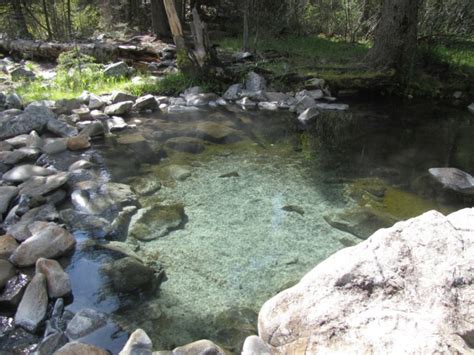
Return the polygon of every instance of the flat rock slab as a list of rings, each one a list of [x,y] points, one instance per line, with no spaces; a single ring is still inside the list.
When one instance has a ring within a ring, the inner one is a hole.
[[[54,223],[40,222],[34,222],[29,228],[32,236],[20,245],[11,256],[9,260],[14,264],[21,267],[31,266],[34,265],[39,258],[57,258],[69,252],[75,247],[76,241],[72,235],[67,231]]]
[[[111,116],[117,115],[118,116],[125,115],[131,112],[132,108],[133,108],[134,102],[132,101],[123,101],[125,102],[120,102],[106,107],[104,111],[105,114]]]
[[[198,138],[186,137],[177,137],[166,140],[165,147],[176,151],[189,153],[194,154],[202,153],[205,149],[204,142]]]
[[[260,311],[258,325],[260,338],[271,348],[273,353],[286,354],[307,352],[312,354],[343,353],[375,353],[386,354],[397,353],[422,354],[445,353],[472,353],[472,320],[474,316],[474,258],[474,209],[464,209],[446,217],[435,211],[428,212],[418,217],[396,224],[391,228],[379,230],[368,239],[356,246],[344,249],[331,256],[311,271],[295,286],[282,292],[265,303]]]
[[[153,282],[155,278],[155,270],[146,266],[135,258],[131,257],[126,257],[115,261],[105,267],[104,270],[109,276],[112,282],[112,285],[115,290],[119,292],[132,292],[141,289],[149,288],[153,286]]]
[[[69,174],[65,172],[61,172],[54,175],[46,176],[36,176],[29,179],[23,183],[19,185],[19,193],[23,195],[27,195],[33,197],[43,196],[59,188],[67,182],[69,178]]]
[[[92,309],[83,309],[75,314],[71,321],[69,322],[65,333],[68,338],[72,340],[78,339],[83,337],[102,327],[106,324],[107,320],[106,315],[102,313]]]
[[[474,194],[474,177],[469,174],[468,173],[456,168],[430,168],[429,171],[430,175],[437,181],[442,184],[445,188],[453,190],[460,193],[470,195]]]
[[[44,275],[38,272],[34,277],[26,289],[15,316],[15,324],[22,327],[31,332],[35,332],[38,328],[45,318],[48,304],[48,297],[46,283],[46,279]]]
[[[18,166],[10,170],[3,175],[3,180],[10,182],[22,182],[36,176],[47,176],[52,175],[56,173],[56,171],[38,166],[26,164],[28,165],[24,165]]]
[[[139,210],[132,218],[129,229],[129,235],[137,239],[145,241],[159,238],[164,236],[181,226],[185,220],[186,216],[182,205],[160,205]]]
[[[0,113],[0,140],[17,136],[23,134],[27,134],[32,131],[42,131],[45,127],[50,119],[55,119],[55,115],[46,107],[34,106],[30,106],[25,109],[25,111],[15,115]]]

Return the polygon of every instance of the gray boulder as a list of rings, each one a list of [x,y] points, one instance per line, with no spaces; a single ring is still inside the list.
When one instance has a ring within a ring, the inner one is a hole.
[[[62,121],[55,119],[50,119],[47,123],[47,124],[46,128],[51,132],[61,137],[70,137],[75,136],[78,134],[78,130],[74,127],[63,121]]]
[[[68,115],[72,114],[73,110],[80,109],[82,105],[82,104],[81,100],[77,99],[64,99],[56,101],[56,105],[55,112],[59,115],[64,114]]]
[[[137,98],[136,96],[122,92],[115,92],[111,95],[110,100],[112,104],[122,103],[121,102],[131,101],[135,102]]]
[[[126,76],[130,73],[130,70],[128,66],[125,62],[121,61],[121,62],[114,63],[106,66],[104,69],[104,75],[109,76],[115,77]]]
[[[138,98],[133,106],[133,110],[140,112],[148,110],[152,110],[153,111],[158,110],[159,106],[158,103],[153,95],[147,95]]]
[[[54,223],[40,222],[36,222],[29,226],[32,236],[25,241],[14,251],[9,260],[14,264],[21,267],[30,266],[34,265],[39,258],[56,258],[66,254],[72,250],[75,246],[76,242],[75,238],[67,231]]]
[[[19,95],[15,93],[12,93],[6,96],[5,104],[7,109],[17,109],[21,110],[23,107],[23,102]]]
[[[128,125],[123,118],[117,116],[113,116],[113,117],[107,120],[106,123],[109,132],[113,132],[120,131],[128,127]]]
[[[428,170],[432,177],[441,184],[442,184],[444,188],[450,189],[460,193],[470,195],[474,194],[474,177],[469,174],[468,173],[456,168],[432,168]]]
[[[473,344],[472,321],[474,317],[474,277],[473,270],[474,240],[474,209],[464,209],[446,217],[435,211],[428,212],[419,217],[398,223],[391,228],[379,230],[367,240],[353,247],[344,249],[334,254],[314,268],[295,286],[277,295],[265,303],[260,311],[258,325],[260,338],[276,353],[287,354],[304,352],[313,354],[328,353],[372,353],[381,354],[404,353],[410,354],[459,353],[471,353]]]
[[[63,332],[54,332],[54,333],[47,335],[41,342],[36,349],[35,355],[50,355],[63,346],[68,343],[68,339]]]
[[[44,275],[38,272],[33,278],[29,285],[28,285],[15,315],[15,324],[22,327],[31,332],[35,332],[46,317],[46,314],[48,302],[48,297],[46,283],[46,279]]]
[[[89,334],[102,327],[106,324],[107,320],[106,315],[102,313],[92,309],[83,309],[75,314],[71,321],[69,322],[65,333],[67,337],[71,340],[75,340],[83,337]]]
[[[11,115],[4,112],[0,113],[0,140],[17,136],[23,134],[27,134],[34,130],[40,132],[45,128],[49,120],[55,118],[55,117],[51,110],[45,107],[30,106],[23,112],[16,115]]]
[[[260,75],[252,71],[248,73],[245,86],[246,90],[253,92],[261,91],[265,91],[266,89],[266,80]]]
[[[104,100],[100,97],[93,94],[91,94],[89,98],[89,102],[88,107],[91,111],[94,110],[101,110],[106,104],[105,100]]]
[[[45,140],[43,147],[41,149],[42,152],[48,154],[57,154],[63,152],[67,150],[67,139],[65,138],[60,138],[52,139],[50,138]]]
[[[316,107],[316,101],[311,97],[307,95],[305,95],[297,100],[296,104],[294,106],[294,110],[299,114],[303,113],[305,111],[310,108]]]
[[[47,282],[48,294],[50,298],[58,298],[68,296],[71,292],[71,285],[70,280],[68,275],[57,261],[43,258],[39,258],[36,263],[36,272],[42,273],[46,278]]]
[[[241,92],[243,87],[242,84],[233,84],[227,89],[223,96],[224,99],[227,100],[238,100],[240,97],[240,92]]]
[[[105,133],[105,129],[103,124],[99,121],[93,121],[95,122],[91,122],[88,124],[81,130],[80,135],[85,136],[92,137],[103,136]]]
[[[131,112],[132,108],[133,108],[134,102],[132,101],[126,101],[115,104],[106,107],[104,111],[106,115],[112,116],[119,115],[117,116],[125,115]]]

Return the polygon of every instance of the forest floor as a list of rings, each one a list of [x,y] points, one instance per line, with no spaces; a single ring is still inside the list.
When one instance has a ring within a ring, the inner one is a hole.
[[[319,36],[290,36],[278,38],[264,39],[259,42],[255,63],[256,67],[270,71],[277,80],[296,75],[302,77],[316,77],[325,79],[333,89],[360,90],[371,88],[378,90],[383,87],[389,93],[400,94],[398,86],[389,85],[393,80],[393,72],[373,71],[363,65],[364,59],[369,50],[370,43],[349,43],[345,41],[331,39]],[[404,90],[403,94],[421,97],[442,97],[457,90],[469,93],[473,93],[474,88],[472,84],[474,77],[474,40],[456,41],[452,40],[448,42],[441,42],[431,46],[425,45],[420,46],[418,58],[420,70],[413,73],[413,79]],[[234,52],[240,50],[242,41],[240,38],[223,38],[218,43],[221,52]]]

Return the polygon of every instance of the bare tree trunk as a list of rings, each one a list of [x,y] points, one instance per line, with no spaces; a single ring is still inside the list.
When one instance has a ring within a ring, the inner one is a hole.
[[[69,39],[73,38],[72,37],[72,22],[71,5],[71,0],[67,0],[67,27]]]
[[[31,38],[31,35],[28,30],[23,12],[21,5],[21,2],[16,0],[10,0],[10,3],[12,7],[13,11],[13,18],[17,28],[17,33],[18,37],[23,38]]]
[[[377,68],[396,69],[401,79],[406,78],[410,73],[413,67],[416,55],[417,41],[417,31],[418,15],[420,0],[384,0],[382,7],[381,20],[378,27],[375,32],[375,38],[374,45],[369,52],[366,60],[372,67]]]

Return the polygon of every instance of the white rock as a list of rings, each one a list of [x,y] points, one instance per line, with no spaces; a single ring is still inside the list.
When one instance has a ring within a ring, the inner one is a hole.
[[[298,116],[298,120],[302,123],[305,124],[317,117],[320,113],[318,109],[314,107],[307,109]]]
[[[419,217],[399,223],[388,229],[381,229],[359,245],[341,250],[324,261],[311,271],[295,286],[277,295],[265,303],[259,314],[259,333],[262,340],[268,345],[275,347],[275,353],[288,354],[298,353],[317,354],[339,353],[344,354],[405,354],[472,353],[474,306],[474,232],[474,209],[465,209],[447,217],[433,210]]]
[[[138,329],[132,333],[129,338],[123,349],[120,351],[119,355],[152,355],[152,343],[145,331],[141,329]]]
[[[333,104],[323,103],[319,103],[315,105],[317,106],[316,107],[323,110],[331,110],[344,111],[349,109],[349,105],[345,104]]]
[[[268,102],[259,102],[258,104],[258,108],[261,110],[275,111],[278,110],[278,106],[276,103]]]

